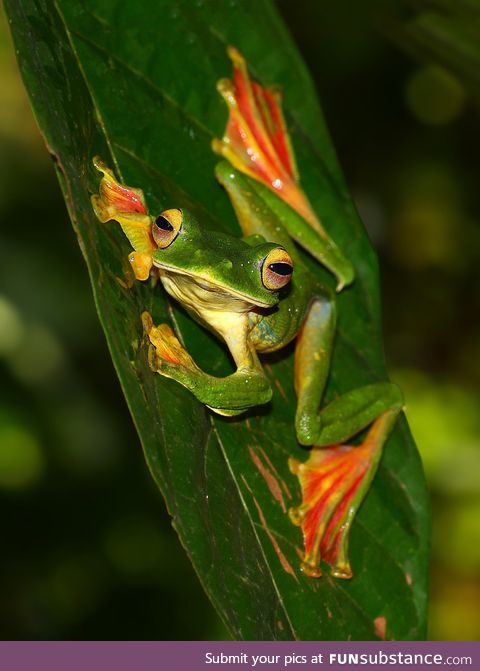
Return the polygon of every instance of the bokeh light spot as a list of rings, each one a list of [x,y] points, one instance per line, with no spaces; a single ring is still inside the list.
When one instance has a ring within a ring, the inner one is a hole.
[[[394,372],[394,378],[404,392],[406,401],[406,413],[422,457],[426,472],[431,484],[438,487],[445,493],[471,495],[479,491],[480,469],[480,418],[478,412],[478,398],[475,392],[450,383],[443,383],[419,371],[403,369]]]
[[[17,348],[21,341],[24,331],[21,318],[16,309],[5,297],[0,296],[0,356],[4,356],[9,354]]]
[[[93,555],[79,553],[78,556],[60,557],[51,571],[39,584],[37,597],[52,619],[73,624],[79,622],[97,608],[104,597],[108,584],[107,577],[104,573],[102,563]]]
[[[33,434],[22,426],[11,423],[0,424],[0,488],[10,490],[26,489],[35,484],[43,475],[45,464],[43,454],[37,440]]]
[[[407,82],[405,89],[406,104],[414,116],[424,123],[431,125],[444,125],[456,119],[462,112],[465,101],[465,93],[463,87],[454,76],[442,68],[434,65],[428,65],[417,69]]]
[[[468,229],[468,219],[463,206],[461,186],[454,171],[440,162],[428,161],[417,165],[402,174],[400,180],[400,196],[397,208],[391,220],[390,239],[390,252],[395,259],[403,265],[412,269],[425,269],[431,267],[453,270],[463,268],[466,258],[460,228],[465,233]]]
[[[50,380],[62,366],[64,362],[64,352],[61,344],[50,330],[39,324],[34,324],[28,328],[28,332],[22,343],[9,358],[9,363],[13,373],[21,382],[28,384],[41,384]]]

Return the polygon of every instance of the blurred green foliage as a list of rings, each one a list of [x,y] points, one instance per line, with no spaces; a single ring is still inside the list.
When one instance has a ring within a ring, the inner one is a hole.
[[[456,77],[475,100],[477,105],[480,103],[480,82],[479,78],[480,60],[479,28],[480,16],[480,3],[476,0],[404,0],[405,7],[401,17],[392,15],[385,21],[384,28],[388,34],[400,47],[413,55],[430,63],[435,63],[447,69]],[[448,107],[448,103],[441,106],[444,112]]]
[[[204,595],[170,527],[163,502],[150,478],[97,321],[86,272],[47,155],[33,121],[17,70],[4,18],[0,26],[0,249],[0,492],[2,548],[0,582],[0,634],[2,638],[198,639],[221,638],[226,634]],[[479,114],[456,75],[432,64],[422,64],[407,58],[376,29],[386,11],[401,9],[394,0],[295,2],[278,3],[315,78],[333,139],[360,211],[380,255],[387,357],[395,378],[405,390],[409,420],[424,460],[431,489],[434,520],[430,638],[439,639],[478,639],[480,635],[480,396],[480,281],[480,195],[477,180]]]

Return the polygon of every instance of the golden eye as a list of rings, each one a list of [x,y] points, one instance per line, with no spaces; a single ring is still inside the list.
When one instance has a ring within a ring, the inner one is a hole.
[[[293,271],[293,263],[291,258],[284,248],[276,248],[271,251],[264,260],[261,269],[261,276],[263,285],[268,289],[274,291],[278,290],[287,285],[291,279]]]
[[[164,249],[171,245],[178,235],[182,227],[183,215],[181,209],[171,209],[163,211],[152,224],[152,234],[155,242],[160,249]]]

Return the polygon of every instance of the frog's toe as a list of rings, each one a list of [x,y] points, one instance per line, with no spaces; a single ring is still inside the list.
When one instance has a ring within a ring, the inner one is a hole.
[[[178,366],[189,370],[193,372],[198,370],[196,365],[192,358],[176,337],[170,326],[166,324],[154,325],[151,316],[147,311],[142,314],[142,322],[144,331],[150,342],[149,352],[148,356],[151,369],[157,372],[165,374],[169,374],[174,367]]]
[[[197,389],[198,383],[201,378],[201,373],[193,361],[185,351],[185,353],[188,358],[185,366],[176,356],[172,350],[168,350],[162,345],[160,356],[159,351],[153,344],[150,344],[148,354],[149,365],[152,371],[164,377],[174,380],[195,394]]]
[[[300,566],[301,571],[305,575],[310,578],[319,578],[322,576],[322,572],[320,568],[313,562],[303,561]]]
[[[154,372],[159,372],[162,366],[162,361],[157,354],[157,350],[154,346],[150,344],[148,348],[148,362],[150,369]]]
[[[148,336],[150,332],[153,327],[153,320],[149,312],[145,311],[144,311],[141,316],[142,323],[143,329],[145,335]]]

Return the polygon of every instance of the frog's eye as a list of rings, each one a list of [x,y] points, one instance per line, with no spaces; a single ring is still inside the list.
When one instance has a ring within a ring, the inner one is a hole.
[[[155,242],[160,249],[164,249],[171,245],[178,235],[182,227],[183,215],[181,209],[170,209],[164,211],[159,215],[156,218],[152,224],[152,234]]]
[[[268,289],[274,291],[278,290],[287,285],[291,278],[293,271],[293,263],[291,258],[284,248],[276,248],[271,251],[264,260],[261,269],[261,276],[263,285]]]

